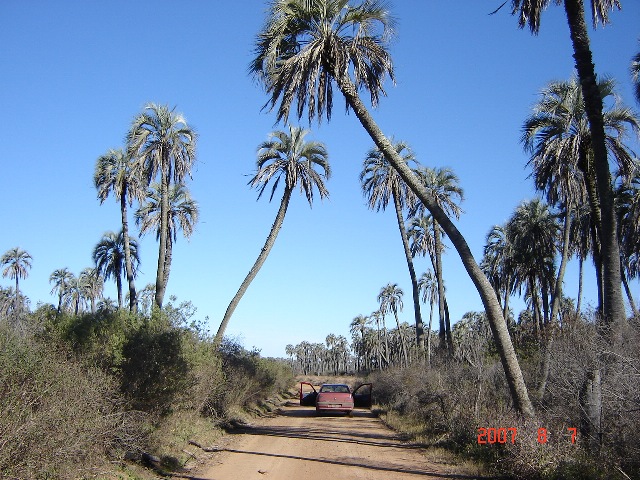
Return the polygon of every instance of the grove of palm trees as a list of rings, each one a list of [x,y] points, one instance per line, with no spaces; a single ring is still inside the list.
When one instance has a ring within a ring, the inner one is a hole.
[[[59,136],[89,143],[78,169],[59,159],[33,170],[33,176],[64,169],[67,189],[47,178],[31,189],[49,192],[48,201],[19,201],[23,184],[6,188],[15,212],[7,217],[0,298],[0,478],[141,478],[184,473],[193,445],[211,444],[253,412],[272,409],[271,399],[290,390],[295,375],[354,376],[374,383],[375,413],[416,442],[477,463],[488,477],[523,479],[626,479],[640,477],[640,348],[640,315],[636,304],[640,272],[640,52],[624,59],[624,76],[612,77],[598,67],[597,44],[625,12],[623,0],[506,1],[484,7],[482,22],[523,30],[521,58],[544,33],[547,18],[565,55],[564,70],[535,57],[513,59],[514,66],[537,62],[548,77],[530,89],[509,139],[498,127],[515,99],[508,97],[510,79],[495,74],[494,83],[504,82],[504,98],[496,98],[477,126],[465,126],[464,119],[489,95],[479,87],[487,73],[469,57],[466,78],[450,77],[451,91],[435,92],[429,84],[450,74],[444,70],[405,80],[398,72],[429,65],[429,48],[408,59],[402,53],[403,19],[392,4],[376,0],[270,0],[236,31],[245,33],[242,77],[251,87],[233,81],[220,48],[235,52],[230,35],[202,47],[197,40],[216,34],[193,5],[175,14],[177,32],[193,17],[199,24],[177,36],[184,51],[151,63],[138,56],[138,69],[119,70],[131,87],[177,103],[136,98],[118,106],[118,116],[83,116],[94,128]],[[522,168],[522,181],[501,176],[500,146],[515,143],[518,153],[507,161]],[[463,95],[455,90],[476,92],[463,111],[439,111],[437,99]],[[421,90],[405,93],[418,108],[408,104],[398,114],[385,104],[418,80]],[[454,161],[451,154],[488,125],[492,133]],[[84,199],[71,203],[68,192],[89,190],[95,205],[87,212]],[[502,190],[524,194],[510,205],[494,204]],[[43,212],[40,224],[23,213],[27,202]],[[477,7],[454,6],[449,22]],[[122,62],[131,62],[131,39],[123,41]],[[261,354],[268,342],[278,342],[281,354]],[[104,124],[118,124],[119,136],[106,135]],[[110,95],[110,86],[92,87],[93,95]],[[462,42],[470,52],[488,38]],[[436,7],[416,4],[416,18]],[[445,137],[437,152],[427,146]]]

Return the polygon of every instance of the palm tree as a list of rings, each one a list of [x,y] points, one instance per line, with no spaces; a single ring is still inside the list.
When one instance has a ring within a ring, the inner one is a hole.
[[[199,210],[197,202],[192,198],[185,184],[180,183],[169,186],[169,216],[164,273],[164,283],[165,289],[169,278],[173,245],[177,240],[177,231],[181,230],[186,239],[190,238],[199,217]],[[140,206],[135,215],[136,224],[140,226],[141,236],[154,229],[158,240],[161,234],[161,207],[162,201],[160,192],[161,186],[157,183],[151,183],[145,203]]]
[[[74,315],[78,315],[82,310],[87,298],[85,295],[85,289],[80,278],[72,274],[66,285],[65,294],[64,292],[65,309],[69,311],[72,310]]]
[[[362,366],[362,361],[367,353],[365,347],[365,335],[368,318],[362,315],[358,315],[350,322],[350,332],[354,340],[355,345],[357,340],[360,343],[358,348],[353,349],[356,354],[357,365],[356,370],[361,372]],[[358,340],[357,335],[361,335]]]
[[[128,224],[127,203],[130,207],[134,199],[140,201],[145,193],[142,184],[141,173],[134,160],[120,149],[110,149],[107,153],[98,158],[94,174],[94,184],[98,192],[98,197],[102,205],[111,192],[120,203],[122,229],[124,241],[125,267],[129,290],[130,311],[137,312],[137,301],[132,262]],[[92,302],[92,311],[95,306]]]
[[[114,232],[106,232],[94,249],[93,253],[93,257],[98,273],[105,279],[114,278],[117,287],[118,301],[119,308],[123,307],[122,282],[122,277],[124,265],[124,236],[121,231],[118,235]],[[134,276],[136,275],[138,266],[140,262],[138,254],[138,244],[134,239],[130,239],[130,249]]]
[[[585,113],[588,120],[593,152],[593,167],[602,214],[599,222],[601,235],[603,286],[603,314],[606,321],[613,322],[626,319],[621,287],[620,260],[613,191],[607,153],[602,96],[598,87],[596,75],[585,18],[583,0],[563,0],[573,48],[576,68],[584,100]],[[551,0],[530,1],[526,0],[512,0],[513,13],[518,15],[520,28],[529,26],[532,33],[537,34],[539,30],[542,11],[550,4]],[[600,21],[604,25],[609,21],[609,10],[621,7],[619,0],[591,0],[592,18],[594,29]]]
[[[422,298],[423,303],[429,303],[430,307],[430,312],[428,329],[426,350],[427,352],[427,362],[429,366],[431,363],[431,335],[434,305],[438,298],[438,290],[436,278],[431,270],[428,270],[423,273],[418,282]]]
[[[463,191],[459,185],[459,179],[450,168],[433,168],[423,167],[417,172],[423,184],[431,194],[436,204],[446,213],[458,219],[462,211],[458,204],[464,199]],[[453,342],[450,323],[447,313],[447,307],[442,270],[442,253],[443,249],[441,229],[437,219],[433,218],[431,223],[433,231],[434,267],[438,287],[439,311],[441,329],[440,334],[440,348],[445,349],[453,356]],[[415,202],[411,210],[411,216],[424,216],[426,212],[423,204]]]
[[[533,107],[533,113],[524,123],[522,140],[526,150],[532,154],[528,164],[533,165],[533,176],[537,190],[545,191],[548,202],[565,209],[563,254],[554,299],[561,299],[561,284],[569,249],[570,223],[577,206],[588,200],[591,207],[593,256],[598,280],[599,310],[603,314],[603,269],[601,250],[601,223],[602,216],[593,163],[593,143],[580,86],[574,77],[567,81],[550,83],[541,93],[541,100]],[[632,111],[620,104],[614,91],[615,84],[611,79],[598,81],[598,87],[603,100],[613,96],[614,104],[603,113],[606,146],[612,158],[616,160],[620,174],[627,179],[635,167],[634,153],[625,145],[627,127],[637,132],[640,124]],[[555,301],[553,310],[557,313],[559,303]]]
[[[160,178],[160,227],[159,250],[156,279],[155,304],[158,308],[162,307],[166,286],[165,275],[169,222],[169,183],[182,183],[187,175],[189,175],[196,156],[196,134],[193,128],[189,126],[183,116],[167,106],[151,103],[146,105],[144,111],[134,119],[127,137],[128,153],[137,163],[138,167],[143,170],[147,187],[158,174]]]
[[[25,279],[28,277],[28,271],[32,266],[32,256],[26,251],[18,247],[15,247],[4,253],[0,259],[0,265],[5,267],[2,273],[3,277],[8,277],[11,279],[15,279],[15,302],[14,310],[18,311],[18,303],[20,298],[19,281],[20,278]]]
[[[515,289],[525,286],[531,298],[532,311],[536,320],[536,328],[541,332],[549,322],[549,295],[553,286],[555,267],[554,261],[557,248],[558,227],[557,220],[550,210],[547,204],[539,199],[521,203],[507,223],[506,230],[508,241],[513,247],[513,254],[512,258]],[[542,298],[539,297],[538,291],[542,291]]]
[[[269,139],[258,147],[257,172],[248,184],[258,189],[260,198],[271,180],[274,180],[269,200],[272,200],[280,180],[284,178],[284,190],[279,209],[267,239],[256,261],[228,306],[215,338],[217,345],[221,342],[230,319],[237,305],[264,263],[274,244],[285,217],[293,190],[298,186],[312,207],[314,188],[318,190],[321,199],[330,195],[324,183],[330,176],[330,167],[328,161],[328,153],[324,144],[313,141],[305,141],[305,137],[310,131],[297,127],[290,126],[289,132],[277,131],[271,133]],[[321,171],[315,171],[317,166]]]
[[[357,92],[361,88],[368,90],[373,108],[377,105],[387,76],[394,80],[392,60],[386,47],[393,31],[393,19],[381,2],[365,1],[353,6],[346,0],[274,0],[269,9],[267,21],[256,39],[255,55],[249,70],[264,86],[269,99],[266,105],[273,109],[279,101],[277,119],[287,121],[292,103],[297,102],[297,117],[301,118],[306,107],[310,121],[325,114],[330,119],[333,103],[333,83],[337,84],[346,101],[374,142],[409,187],[425,205],[443,228],[457,250],[480,295],[489,319],[516,409],[528,416],[532,416],[534,411],[530,401],[522,373],[494,291],[476,262],[465,239],[397,152],[375,122]]]
[[[91,305],[91,312],[96,313],[96,300],[101,298],[104,290],[104,281],[97,268],[84,268],[79,275],[79,281],[85,298],[89,300]]]
[[[403,214],[403,210],[406,206],[415,202],[413,193],[407,189],[406,185],[398,174],[378,148],[372,148],[366,156],[360,178],[362,189],[370,209],[378,211],[385,210],[390,200],[393,201],[399,230],[412,285],[414,307],[416,342],[418,346],[424,345],[424,331],[420,308],[418,285]],[[395,150],[407,164],[415,162],[414,154],[406,143],[400,141],[394,145]]]
[[[388,313],[393,313],[399,333],[400,333],[400,324],[398,316],[398,311],[402,311],[403,307],[402,297],[404,293],[398,286],[399,285],[390,283],[381,289],[377,299],[380,304],[380,312],[383,318]],[[403,338],[401,338],[401,345],[404,365],[408,366],[408,358],[407,347]]]
[[[62,305],[63,298],[69,282],[73,276],[73,274],[66,267],[61,269],[57,269],[50,275],[49,279],[49,283],[53,283],[54,285],[51,291],[51,295],[57,292],[59,301],[58,303],[57,312],[60,313]]]
[[[515,288],[514,282],[513,261],[513,246],[508,238],[505,226],[495,225],[491,229],[487,235],[482,259],[481,266],[494,288],[499,298],[502,296],[503,300],[503,315],[509,322],[509,299]]]

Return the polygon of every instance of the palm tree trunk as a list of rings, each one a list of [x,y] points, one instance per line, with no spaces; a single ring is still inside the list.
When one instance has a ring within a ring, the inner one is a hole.
[[[431,333],[433,316],[434,304],[433,302],[430,302],[430,313],[428,329],[427,340],[427,358],[428,364],[430,367],[431,363]]]
[[[292,188],[286,187],[285,188],[279,209],[269,234],[263,247],[256,261],[243,281],[236,294],[231,301],[227,309],[214,339],[214,344],[218,346],[221,342],[230,319],[234,311],[242,297],[266,260],[274,244],[285,217],[292,192]]]
[[[454,356],[454,346],[452,337],[450,315],[448,305],[446,297],[446,293],[444,297],[445,321],[445,326],[447,345],[448,351],[450,356]]]
[[[566,207],[565,212],[561,261],[554,290],[551,308],[550,326],[545,333],[544,340],[544,351],[543,362],[541,370],[541,380],[536,395],[539,402],[543,400],[550,372],[551,356],[551,350],[553,345],[556,322],[556,318],[558,314],[562,292],[562,287],[564,275],[569,254],[569,244],[571,223],[572,207]]]
[[[624,275],[624,271],[621,265],[621,273],[623,285],[632,311],[633,316],[636,318],[638,317],[638,311],[633,298],[627,279],[625,273]]]
[[[424,347],[424,328],[420,308],[419,288],[408,240],[400,200],[396,191],[394,191],[393,196],[397,220],[400,232],[408,268],[411,280],[413,297],[416,334],[416,343],[418,347]],[[405,347],[403,340],[403,349]]]
[[[117,289],[118,305],[119,308],[122,309],[123,305],[122,282],[121,273],[121,270],[118,270],[116,275],[115,276]]]
[[[120,196],[121,215],[123,231],[125,262],[126,273],[129,289],[129,307],[131,312],[137,312],[137,299],[133,273],[128,226],[127,209],[126,199],[127,197],[127,187],[125,185]]]
[[[164,269],[164,286],[166,292],[166,288],[170,274],[171,265],[172,257],[172,248],[173,240],[170,232],[167,237],[167,243],[165,260]]]
[[[444,212],[429,194],[416,176],[397,153],[388,139],[384,135],[367,110],[359,96],[355,86],[343,71],[334,76],[348,104],[353,110],[359,120],[376,145],[381,150],[409,187],[419,198],[442,227],[458,253],[482,300],[503,366],[513,403],[517,411],[528,417],[534,416],[534,409],[529,397],[527,389],[500,306],[493,288],[475,260],[465,239]]]
[[[448,351],[446,335],[445,312],[445,298],[441,264],[442,260],[441,250],[442,246],[440,235],[439,226],[436,220],[434,219],[432,224],[433,228],[435,261],[435,270],[438,295],[439,326],[440,324],[439,338],[440,342],[438,347],[443,351]]]
[[[168,226],[169,203],[168,194],[169,185],[168,170],[168,153],[163,149],[161,153],[163,158],[162,160],[161,183],[161,196],[160,227],[159,250],[157,268],[155,299],[155,303],[158,308],[162,308],[163,300],[166,289],[165,276],[166,248],[167,246]]]
[[[588,34],[584,16],[583,0],[565,0],[564,4],[574,51],[575,62],[582,89],[586,113],[589,121],[594,155],[594,164],[599,197],[602,210],[601,239],[602,249],[604,298],[603,299],[603,312],[605,322],[615,322],[626,318],[621,286],[620,260],[613,191],[605,141],[602,98],[597,83]]]
[[[583,268],[584,260],[579,253],[579,274],[578,295],[576,309],[576,315],[580,316],[582,299],[583,285]]]
[[[400,339],[403,359],[404,365],[406,368],[408,365],[408,356],[406,342],[401,330],[400,324],[397,312],[395,308],[394,307],[393,311],[398,331],[398,335]]]
[[[565,214],[563,235],[562,252],[562,256],[557,276],[552,300],[550,321],[553,326],[556,322],[556,319],[558,312],[562,295],[562,288],[565,271],[569,255],[569,247],[571,223],[572,208],[568,206],[565,210]]]

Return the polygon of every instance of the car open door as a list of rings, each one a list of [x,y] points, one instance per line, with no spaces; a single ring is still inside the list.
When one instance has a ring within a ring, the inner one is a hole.
[[[366,383],[360,385],[354,389],[353,393],[354,403],[354,407],[359,408],[371,408],[372,402],[372,383]]]
[[[301,382],[299,392],[299,400],[301,406],[315,406],[318,393],[315,388],[311,383],[307,382]],[[305,387],[303,390],[303,385],[311,386],[312,391]]]

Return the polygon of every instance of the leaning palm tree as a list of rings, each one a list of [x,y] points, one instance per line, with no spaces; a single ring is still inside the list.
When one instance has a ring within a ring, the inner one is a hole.
[[[50,275],[49,279],[49,283],[53,283],[54,285],[51,291],[51,295],[57,292],[58,296],[58,303],[57,312],[60,313],[61,311],[63,299],[67,286],[73,275],[67,267],[61,269],[57,269]]]
[[[387,9],[379,1],[364,1],[352,6],[348,0],[273,0],[268,11],[268,19],[256,40],[254,58],[250,65],[250,71],[264,85],[269,98],[266,106],[273,109],[279,102],[276,119],[287,121],[293,103],[297,103],[296,115],[301,119],[306,107],[309,120],[325,115],[330,120],[333,103],[333,87],[336,83],[347,103],[372,139],[409,187],[426,206],[443,228],[457,250],[480,295],[488,317],[505,372],[511,395],[517,410],[530,417],[534,412],[523,377],[495,292],[477,264],[465,239],[408,166],[376,124],[359,95],[359,89],[368,90],[373,107],[385,93],[383,86],[387,76],[394,80],[392,60],[386,47],[393,31],[393,20]]]
[[[229,321],[240,300],[266,260],[275,241],[284,220],[293,191],[298,186],[312,207],[314,188],[318,190],[321,199],[330,195],[324,183],[330,176],[330,167],[328,161],[328,154],[324,144],[313,141],[305,141],[305,137],[310,131],[297,127],[290,126],[289,133],[282,131],[271,132],[269,139],[258,147],[257,172],[248,184],[258,189],[258,199],[262,196],[267,186],[273,180],[270,198],[272,200],[281,179],[284,179],[284,190],[279,209],[267,239],[256,261],[228,306],[215,338],[215,342],[219,344],[222,340]]]
[[[101,205],[111,193],[120,203],[121,219],[124,242],[125,268],[129,291],[130,311],[135,312],[137,308],[137,301],[132,262],[128,222],[127,205],[131,206],[134,199],[139,201],[143,198],[144,194],[140,169],[136,167],[134,159],[120,149],[111,149],[106,153],[98,158],[94,174],[94,185],[98,192],[98,196]]]
[[[161,201],[159,250],[157,268],[155,298],[155,305],[161,309],[166,288],[165,273],[169,227],[169,183],[182,183],[187,175],[189,175],[196,156],[196,134],[193,128],[189,126],[183,116],[167,106],[151,103],[145,106],[144,112],[136,117],[127,136],[127,154],[134,158],[144,173],[146,186],[150,185],[154,178],[160,176],[160,195]]]
[[[401,288],[399,288],[397,284],[390,283],[381,289],[377,299],[380,304],[380,312],[383,318],[388,313],[393,313],[399,333],[400,333],[400,324],[398,316],[398,311],[402,311],[403,307],[402,298],[404,294]],[[404,366],[408,366],[408,356],[406,343],[404,338],[400,336]]]
[[[605,130],[603,118],[603,102],[598,85],[585,18],[583,0],[555,0],[556,4],[563,4],[569,28],[573,49],[576,69],[584,99],[585,111],[591,134],[593,157],[593,167],[602,214],[600,220],[603,280],[603,314],[606,321],[613,322],[626,318],[621,286],[620,261],[613,188],[607,153]],[[538,34],[542,13],[552,0],[512,0],[512,12],[518,16],[520,28],[529,26],[532,33]],[[621,9],[620,0],[591,0],[592,23],[595,28],[599,22],[605,25],[609,20],[609,11],[615,8]]]
[[[169,186],[169,216],[164,273],[164,283],[165,289],[170,273],[173,243],[177,241],[177,233],[180,229],[186,239],[190,238],[193,233],[199,217],[198,203],[192,198],[188,189],[183,183]],[[141,236],[154,229],[156,233],[156,239],[160,239],[161,231],[161,208],[162,200],[160,191],[162,187],[157,183],[152,183],[148,191],[146,200],[135,213],[136,224],[140,226]]]
[[[398,226],[412,285],[414,307],[416,342],[418,346],[424,345],[424,329],[420,309],[420,304],[418,284],[409,243],[403,212],[405,207],[415,202],[413,193],[407,187],[403,180],[378,148],[373,148],[367,153],[360,176],[361,187],[366,198],[369,208],[376,211],[385,210],[391,200],[393,202]],[[416,163],[415,157],[409,146],[403,142],[397,142],[394,146],[395,151],[400,155],[407,164]]]
[[[3,277],[8,277],[11,279],[15,279],[15,304],[14,311],[18,311],[18,303],[20,298],[19,281],[20,278],[25,279],[28,277],[28,271],[32,266],[32,256],[26,251],[18,247],[15,247],[4,253],[0,259],[0,265],[5,267],[2,273]]]
[[[93,257],[98,273],[105,279],[113,278],[116,283],[119,308],[123,308],[122,277],[124,266],[124,237],[122,233],[106,232],[93,251]],[[140,262],[138,254],[138,246],[137,241],[131,239],[130,243],[131,255],[134,277],[137,273],[137,269]]]

